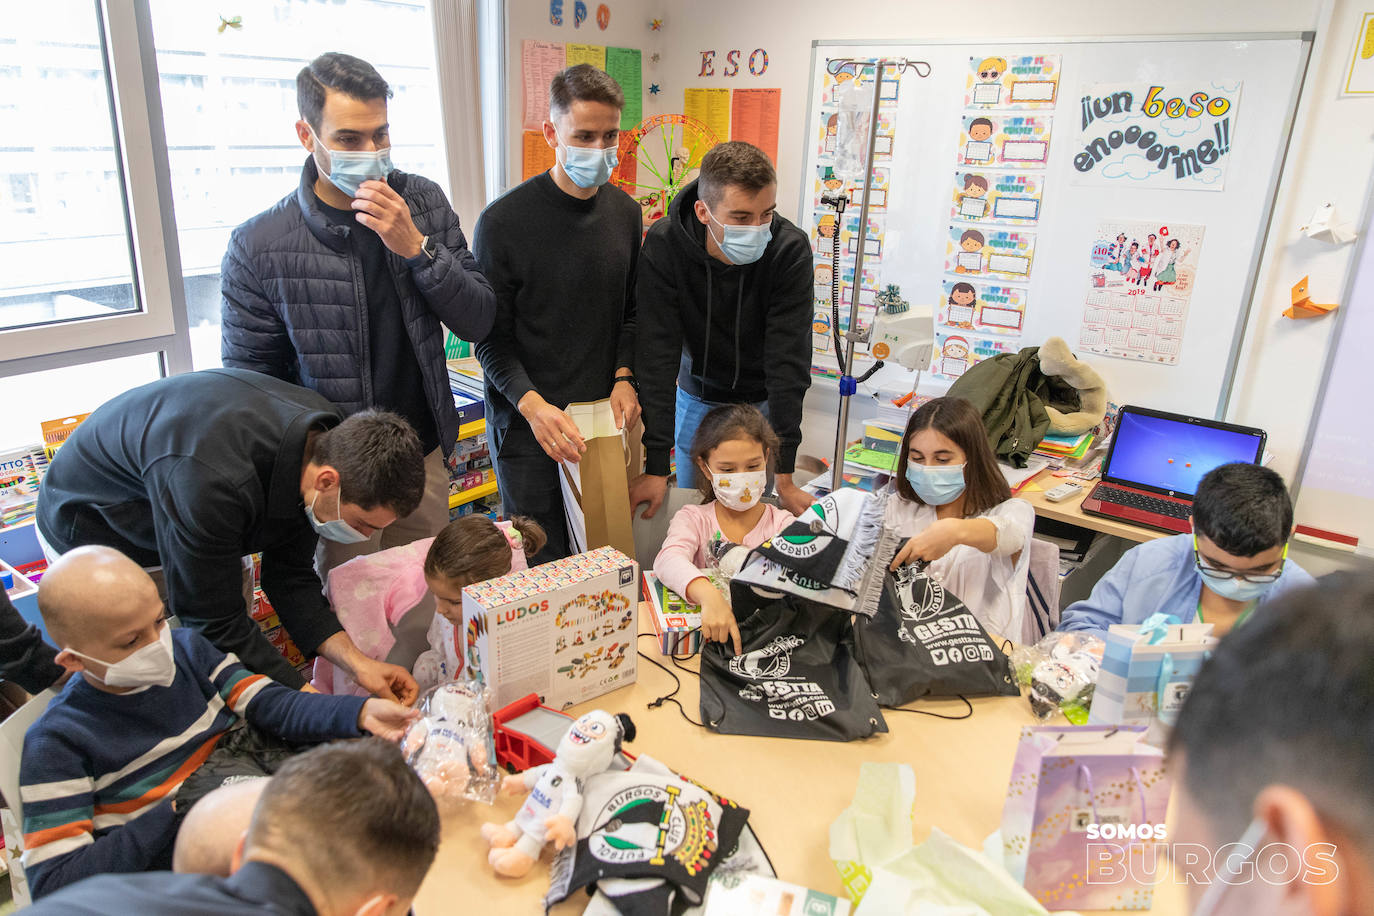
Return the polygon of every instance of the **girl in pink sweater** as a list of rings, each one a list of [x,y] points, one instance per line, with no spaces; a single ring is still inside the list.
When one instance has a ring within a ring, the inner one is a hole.
[[[679,456],[678,461],[689,460],[696,464],[698,487],[708,501],[703,504],[684,506],[673,518],[653,569],[666,587],[702,609],[702,637],[708,641],[732,642],[736,655],[742,652],[739,630],[727,597],[712,583],[706,570],[712,544],[723,541],[754,548],[770,538],[795,519],[787,511],[761,502],[769,470],[779,450],[778,438],[763,415],[752,405],[738,404],[715,407],[703,419],[694,438],[690,456]]]

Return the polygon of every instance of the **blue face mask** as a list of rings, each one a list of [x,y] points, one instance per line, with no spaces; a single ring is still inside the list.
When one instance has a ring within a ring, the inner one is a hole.
[[[362,534],[342,520],[341,513],[341,488],[339,494],[339,504],[340,518],[327,522],[320,522],[315,515],[314,506],[319,494],[317,490],[311,505],[306,508],[306,514],[310,523],[318,535],[328,540],[343,544],[356,544],[369,540],[368,536]]]
[[[927,466],[913,461],[908,461],[905,475],[916,494],[926,505],[941,506],[953,502],[965,490],[964,465]]]
[[[390,148],[368,151],[330,150],[315,136],[316,145],[327,154],[330,162],[330,168],[326,178],[350,198],[356,197],[361,183],[368,180],[384,180],[394,169],[390,159]]]
[[[711,221],[722,227],[724,239],[715,239],[723,254],[735,265],[744,265],[753,263],[760,259],[772,238],[771,225],[751,226],[726,225],[718,222],[708,209],[708,216]],[[717,238],[712,230],[712,239]]]
[[[1273,586],[1275,582],[1252,582],[1232,577],[1224,578],[1213,578],[1209,576],[1202,576],[1203,583],[1216,594],[1223,598],[1246,603],[1261,599]]]
[[[560,149],[564,152],[561,164],[564,171],[573,183],[584,190],[600,186],[607,182],[618,163],[617,147],[595,148],[572,147],[560,141]]]

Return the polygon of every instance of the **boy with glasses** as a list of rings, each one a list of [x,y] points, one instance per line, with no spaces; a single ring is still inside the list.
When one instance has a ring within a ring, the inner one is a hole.
[[[1097,584],[1088,598],[1071,605],[1064,611],[1059,630],[1105,630],[1112,624],[1139,624],[1156,611],[1173,615],[1183,622],[1212,623],[1214,636],[1222,636],[1244,623],[1256,609],[1284,592],[1314,582],[1308,573],[1286,558],[1293,529],[1293,505],[1282,479],[1273,471],[1254,464],[1232,463],[1216,468],[1203,477],[1195,494],[1192,521],[1193,533],[1158,539],[1132,548]]]

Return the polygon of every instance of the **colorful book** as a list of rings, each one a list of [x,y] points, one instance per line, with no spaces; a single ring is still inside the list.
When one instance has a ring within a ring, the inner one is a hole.
[[[651,605],[654,629],[658,639],[661,653],[665,655],[693,655],[701,649],[701,618],[700,607],[690,603],[666,587],[652,571],[646,569],[643,573],[643,590],[645,598]]]
[[[865,448],[863,443],[857,443],[849,446],[845,452],[845,459],[847,463],[868,468],[890,474],[894,473],[898,462],[898,455],[894,452],[886,452]]]

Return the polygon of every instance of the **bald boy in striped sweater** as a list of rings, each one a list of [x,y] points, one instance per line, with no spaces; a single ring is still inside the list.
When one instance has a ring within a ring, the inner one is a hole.
[[[92,874],[169,868],[180,813],[172,807],[179,787],[211,754],[220,738],[241,718],[266,734],[303,744],[372,733],[396,741],[418,713],[390,700],[300,693],[244,668],[233,654],[225,655],[194,630],[168,628],[164,606],[148,573],[122,554],[107,547],[84,547],[67,553],[50,568],[40,585],[39,606],[51,640],[61,648],[55,661],[76,674],[26,734],[20,775],[26,869],[35,898]]]

